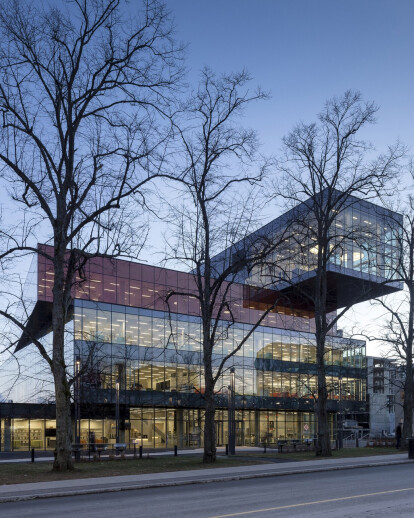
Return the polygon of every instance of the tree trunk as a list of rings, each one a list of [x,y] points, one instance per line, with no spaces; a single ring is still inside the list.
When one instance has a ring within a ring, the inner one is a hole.
[[[215,386],[213,374],[212,361],[212,354],[214,343],[211,342],[210,334],[211,326],[211,316],[209,308],[209,303],[206,303],[203,315],[203,356],[205,387],[205,413],[204,436],[204,446],[203,463],[214,463],[216,460],[216,441],[215,418],[215,411],[214,390]],[[205,294],[208,301],[210,300],[210,294],[208,286],[210,285],[209,268],[206,277],[206,283]],[[208,260],[206,264],[208,265]]]
[[[70,388],[67,377],[65,358],[65,324],[67,307],[64,294],[65,279],[64,260],[65,247],[60,244],[55,245],[54,266],[53,309],[52,321],[53,329],[53,352],[52,369],[55,387],[56,409],[56,453],[53,468],[56,471],[65,471],[69,469],[73,469],[73,463],[71,454],[72,432]]]
[[[316,456],[332,456],[329,423],[327,408],[327,392],[325,375],[321,376],[320,370],[318,373],[318,398],[316,402],[317,425],[318,427],[317,433]]]
[[[211,391],[211,396],[206,397],[205,404],[205,416],[204,439],[204,448],[203,463],[214,463],[216,460],[216,441],[215,418],[215,405],[213,393]]]
[[[214,384],[212,373],[211,358],[210,348],[208,343],[203,345],[207,350],[204,357],[205,389],[205,413],[204,436],[204,448],[203,463],[214,463],[216,460],[216,441],[215,418]]]
[[[318,386],[317,393],[318,395],[315,408],[317,417],[317,433],[316,456],[332,456],[330,437],[329,422],[327,408],[327,404],[328,394],[326,384],[325,359],[325,339],[326,335],[324,330],[326,327],[326,314],[321,310],[316,308],[315,313],[316,331],[315,335],[317,351],[317,376]]]
[[[53,468],[54,471],[64,471],[73,469],[73,462],[71,453],[72,443],[72,424],[70,406],[70,391],[68,386],[64,369],[57,367],[54,371],[54,376],[56,400],[56,453]]]
[[[408,443],[407,439],[413,437],[413,422],[414,400],[414,387],[413,378],[412,359],[412,355],[407,355],[406,372],[406,377],[404,385],[404,399],[403,410],[404,418],[402,434],[402,447],[404,448],[408,447]]]
[[[408,334],[406,346],[405,365],[404,396],[403,411],[404,419],[402,433],[402,448],[408,448],[408,438],[413,437],[413,422],[414,400],[413,364],[413,350],[414,332],[413,328],[414,324],[414,295],[412,270],[413,266],[412,244],[411,243],[410,260],[410,266],[409,299],[410,303],[408,323]]]

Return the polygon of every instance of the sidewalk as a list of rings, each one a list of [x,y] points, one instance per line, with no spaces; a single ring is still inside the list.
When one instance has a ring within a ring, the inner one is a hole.
[[[383,455],[368,457],[358,457],[342,459],[325,459],[310,461],[296,461],[280,464],[270,464],[182,471],[174,472],[82,479],[7,485],[0,486],[0,503],[5,502],[88,494],[181,485],[236,480],[265,477],[319,472],[343,469],[350,469],[408,463],[414,462],[407,458],[407,453],[402,454]]]

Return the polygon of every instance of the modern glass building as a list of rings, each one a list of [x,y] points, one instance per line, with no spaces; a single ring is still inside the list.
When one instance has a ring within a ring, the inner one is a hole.
[[[242,270],[237,276],[237,282],[263,289],[256,291],[254,300],[266,302],[267,296],[266,288],[277,291],[290,299],[290,304],[296,306],[296,310],[305,306],[295,299],[295,292],[312,288],[312,282],[315,277],[318,251],[318,231],[325,227],[326,231],[328,286],[328,304],[331,311],[353,304],[391,293],[402,289],[402,284],[398,280],[398,273],[401,250],[401,240],[402,216],[396,213],[367,201],[349,195],[342,201],[340,197],[343,193],[334,190],[330,193],[332,210],[332,220],[328,223],[320,221],[328,214],[318,215],[312,198],[298,205],[219,254],[215,258],[215,267],[219,273],[234,260],[234,256],[252,248],[254,255],[267,248],[270,252],[264,263],[259,263],[252,268]],[[318,204],[323,205],[327,190],[318,194]],[[273,249],[272,242],[279,242]]]
[[[115,401],[118,395],[120,403],[120,440],[128,444],[154,448],[203,446],[204,381],[203,376],[200,308],[194,294],[197,288],[192,274],[127,261],[98,258],[87,262],[84,280],[80,279],[73,291],[73,308],[67,327],[67,364],[74,374],[79,368],[82,374],[74,394],[75,403],[80,407],[80,442],[116,443]],[[228,390],[231,366],[235,368],[236,445],[275,444],[279,441],[309,441],[316,435],[314,406],[317,391],[313,309],[284,304],[273,308],[242,347],[227,363],[216,389],[216,429],[218,445],[227,444],[228,422]],[[31,342],[22,335],[16,353],[27,366],[26,375],[15,380],[13,388],[7,392],[7,399],[14,402],[0,403],[1,450],[55,447],[53,390],[47,366],[40,360]],[[396,259],[398,251],[378,210],[362,201],[360,209],[353,206],[338,218],[338,225],[347,226],[358,220],[367,229],[366,244],[349,241],[349,247],[332,259],[332,272],[335,278],[336,300],[332,312],[341,304],[341,290],[347,291],[346,282],[371,282],[377,292],[399,289],[397,285],[384,284],[388,264]],[[362,423],[367,423],[365,343],[361,341],[345,339],[334,328],[328,340],[326,360],[331,431],[334,440],[338,410]],[[263,314],[269,290],[285,289],[282,285],[259,290],[262,272],[252,271],[241,276],[229,288],[229,306],[235,322],[224,319],[218,324],[224,329],[214,349],[213,361],[217,367],[224,356],[235,348]],[[36,302],[28,324],[31,333],[48,343],[51,313],[53,266],[38,254],[35,267]],[[311,260],[308,265],[302,260],[290,270],[291,275],[299,275],[298,282],[306,282],[304,275],[312,275]],[[286,221],[283,216],[257,232],[272,234]],[[226,260],[229,250],[217,258],[217,264]],[[279,262],[281,252],[276,250],[272,260]],[[168,297],[173,291],[187,294]],[[6,387],[0,385],[0,393],[6,394]]]

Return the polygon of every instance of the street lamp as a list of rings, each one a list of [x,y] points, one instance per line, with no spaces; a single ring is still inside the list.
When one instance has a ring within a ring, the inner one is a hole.
[[[342,376],[339,376],[339,395],[338,416],[338,448],[341,449],[343,448],[343,429],[342,400]]]
[[[235,444],[236,440],[235,433],[235,371],[234,367],[231,367],[230,372],[230,384],[228,387],[228,440],[229,454],[234,456],[235,452]]]
[[[75,363],[75,395],[74,393],[75,399],[75,442],[78,448],[80,442],[80,427],[81,423],[80,418],[80,368],[81,364],[80,357],[77,355]]]
[[[119,444],[120,426],[120,382],[119,377],[116,381],[116,443]]]

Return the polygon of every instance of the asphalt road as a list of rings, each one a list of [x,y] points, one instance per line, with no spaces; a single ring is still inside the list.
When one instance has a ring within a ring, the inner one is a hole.
[[[393,516],[414,517],[414,465],[401,465],[265,478],[219,483],[213,483],[163,488],[69,497],[0,504],[0,516],[8,517],[74,517],[79,518],[88,517],[181,518],[291,517],[300,518],[332,517],[351,518],[376,518]]]

